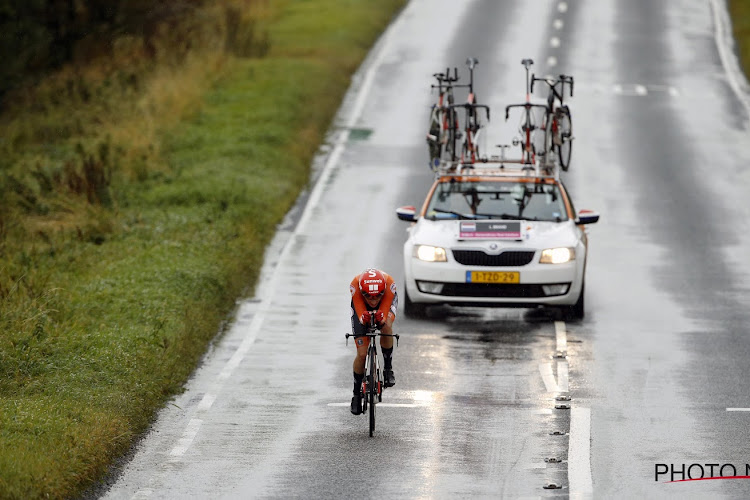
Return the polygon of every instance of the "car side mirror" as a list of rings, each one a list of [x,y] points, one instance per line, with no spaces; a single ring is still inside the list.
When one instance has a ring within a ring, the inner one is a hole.
[[[397,216],[400,220],[410,222],[417,222],[418,216],[416,213],[416,208],[413,206],[402,206],[404,207],[399,207],[396,211]]]
[[[596,223],[599,219],[599,214],[591,210],[585,210],[585,209],[578,212],[577,220],[577,224],[589,224]]]

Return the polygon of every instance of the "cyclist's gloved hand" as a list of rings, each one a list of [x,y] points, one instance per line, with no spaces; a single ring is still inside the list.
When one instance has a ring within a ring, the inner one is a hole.
[[[370,323],[371,319],[371,313],[370,311],[366,311],[362,313],[360,320],[363,325],[367,325]]]
[[[374,312],[374,314],[376,325],[378,329],[382,328],[384,324],[384,316],[383,312],[378,310]]]

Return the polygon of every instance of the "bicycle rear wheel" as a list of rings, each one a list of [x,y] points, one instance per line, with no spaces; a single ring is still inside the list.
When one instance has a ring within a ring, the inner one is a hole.
[[[441,113],[435,107],[431,114],[430,122],[427,136],[427,140],[430,159],[430,167],[434,170],[439,164],[442,153],[441,134],[440,115]]]
[[[447,160],[451,162],[456,161],[457,157],[456,146],[459,127],[457,113],[451,108],[447,108],[446,114],[447,130],[445,131],[447,135],[446,140],[446,150]]]
[[[543,120],[543,127],[541,130],[541,142],[540,144],[538,137],[535,145],[538,145],[537,149],[545,164],[549,165],[551,155],[555,147],[555,142],[554,142],[556,127],[554,116],[548,111],[546,111]]]
[[[368,393],[367,395],[369,407],[369,434],[372,438],[375,428],[375,411],[378,394],[377,387],[378,381],[376,377],[377,370],[376,363],[377,352],[373,349],[370,356],[370,364],[368,378]]]
[[[560,166],[563,171],[567,171],[569,167],[572,153],[572,142],[573,138],[572,131],[572,120],[569,108],[567,106],[563,106],[558,109],[558,123],[560,138],[560,143],[557,147],[558,156],[560,161]]]

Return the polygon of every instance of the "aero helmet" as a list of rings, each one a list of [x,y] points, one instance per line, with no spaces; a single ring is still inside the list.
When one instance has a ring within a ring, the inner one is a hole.
[[[386,285],[386,278],[382,272],[374,268],[370,268],[362,272],[359,279],[359,289],[363,296],[373,298],[381,297],[385,293]]]

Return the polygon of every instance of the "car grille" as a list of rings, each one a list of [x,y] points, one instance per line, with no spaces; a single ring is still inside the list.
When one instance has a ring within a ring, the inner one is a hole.
[[[506,298],[533,298],[546,297],[542,289],[542,286],[538,284],[487,284],[465,283],[445,283],[440,295],[459,297],[470,297],[487,298],[491,297]]]
[[[457,262],[464,265],[479,266],[512,267],[510,266],[523,266],[529,264],[533,259],[535,251],[505,251],[497,255],[490,255],[482,251],[472,250],[453,250],[453,256]]]

